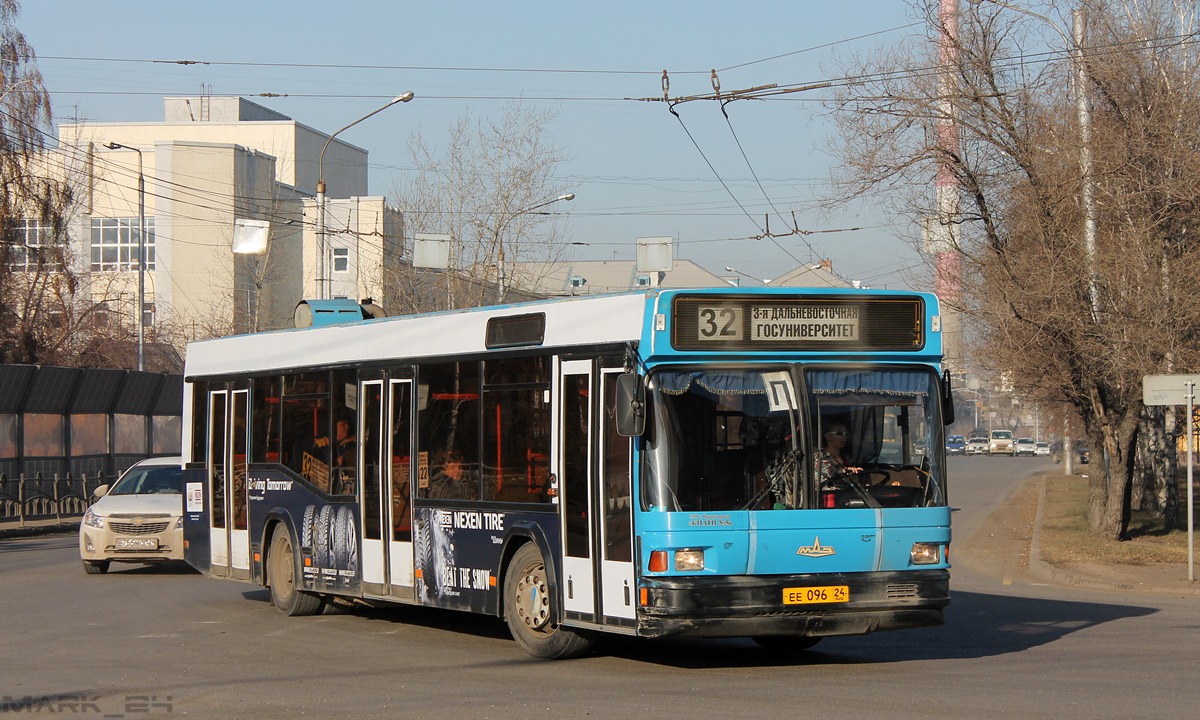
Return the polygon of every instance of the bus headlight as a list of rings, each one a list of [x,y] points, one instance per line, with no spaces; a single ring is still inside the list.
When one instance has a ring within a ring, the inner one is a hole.
[[[924,565],[937,564],[941,562],[941,545],[934,543],[914,543],[911,550],[910,560],[913,565]]]
[[[681,549],[675,551],[674,568],[677,571],[695,572],[704,570],[704,551],[701,549]]]

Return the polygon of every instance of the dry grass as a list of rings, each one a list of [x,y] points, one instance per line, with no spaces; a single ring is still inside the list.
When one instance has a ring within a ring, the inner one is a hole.
[[[1079,475],[1070,476],[1046,475],[1046,495],[1040,534],[1042,559],[1054,565],[1063,566],[1080,563],[1138,565],[1187,562],[1187,532],[1182,529],[1166,530],[1157,516],[1146,512],[1134,511],[1129,528],[1130,540],[1122,542],[1099,538],[1088,533],[1087,512],[1087,478]]]

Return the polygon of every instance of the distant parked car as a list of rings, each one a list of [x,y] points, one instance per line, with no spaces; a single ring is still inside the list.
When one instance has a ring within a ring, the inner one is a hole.
[[[980,455],[987,454],[988,450],[989,442],[988,438],[980,436],[976,436],[968,439],[966,446],[966,453],[969,455]]]
[[[946,438],[945,447],[947,455],[962,455],[966,453],[966,442],[963,436],[959,435],[951,435]]]
[[[1036,455],[1036,442],[1031,438],[1018,438],[1013,444],[1013,456],[1028,456],[1032,457]]]
[[[992,455],[1005,454],[1010,456],[1014,455],[1013,437],[1011,431],[1003,430],[994,430],[990,432],[989,440],[988,453]]]
[[[86,512],[80,525],[79,540],[81,557],[87,574],[104,574],[112,562],[154,563],[169,560],[183,560],[183,535],[182,526],[183,504],[182,457],[152,458],[140,461],[126,470],[112,486],[103,485],[94,492],[99,498]]]
[[[1050,456],[1050,448],[1049,443],[1040,441],[1035,443],[1035,456]]]
[[[1081,464],[1089,464],[1090,452],[1088,444],[1086,440],[1078,440],[1075,444],[1076,461]]]

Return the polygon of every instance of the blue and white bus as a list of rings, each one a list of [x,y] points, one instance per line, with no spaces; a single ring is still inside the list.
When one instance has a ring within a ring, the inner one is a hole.
[[[953,419],[947,375],[942,374],[939,306],[932,294],[849,289],[722,288],[707,290],[657,290],[377,319],[201,341],[188,346],[185,377],[186,559],[206,575],[269,586],[274,604],[289,616],[317,613],[329,602],[406,603],[501,616],[524,651],[546,658],[577,656],[603,631],[638,636],[748,636],[769,649],[804,649],[824,637],[941,624],[949,596],[950,509],[947,505],[943,427]],[[829,434],[842,439],[844,467],[830,462],[822,441]]]

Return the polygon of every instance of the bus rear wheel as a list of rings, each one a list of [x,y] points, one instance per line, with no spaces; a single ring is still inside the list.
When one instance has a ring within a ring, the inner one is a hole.
[[[589,634],[564,627],[555,623],[556,606],[550,590],[544,560],[534,543],[527,543],[516,552],[504,577],[504,615],[512,636],[519,646],[531,656],[547,659],[562,659],[582,656],[592,648],[593,640]]]
[[[290,535],[282,524],[275,528],[271,544],[268,579],[270,584],[272,603],[287,616],[313,615],[322,609],[322,601],[319,596],[301,591],[297,588],[296,577],[296,569],[298,565]]]

